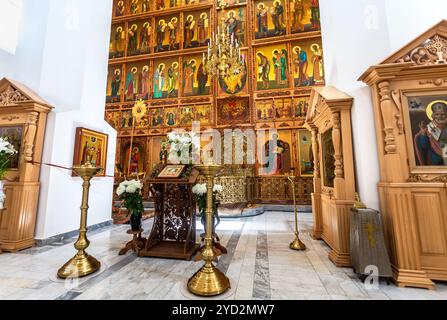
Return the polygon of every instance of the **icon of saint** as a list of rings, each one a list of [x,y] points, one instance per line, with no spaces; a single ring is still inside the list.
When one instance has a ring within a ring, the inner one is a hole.
[[[430,103],[426,110],[427,116],[431,121],[427,126],[423,121],[419,123],[420,132],[416,135],[414,141],[417,159],[417,164],[421,166],[447,166],[447,101],[439,101],[441,100]]]
[[[258,32],[260,35],[260,37],[267,37],[268,35],[268,7],[266,7],[264,3],[259,3],[257,7],[258,11],[256,16],[257,18],[257,24]]]
[[[163,89],[165,85],[165,76],[164,72],[165,68],[165,63],[164,65],[163,63],[159,65],[154,74],[154,98],[162,98],[163,96]]]

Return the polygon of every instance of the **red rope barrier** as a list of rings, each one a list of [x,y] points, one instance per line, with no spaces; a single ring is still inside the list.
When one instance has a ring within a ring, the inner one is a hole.
[[[73,171],[73,168],[70,168],[58,165],[46,163],[44,163],[33,161],[32,163],[34,166],[34,164],[47,166],[61,169],[74,172]],[[116,178],[113,176],[106,175],[102,177],[112,178]]]

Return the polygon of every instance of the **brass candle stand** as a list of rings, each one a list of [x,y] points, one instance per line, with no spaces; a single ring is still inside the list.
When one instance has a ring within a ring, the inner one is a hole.
[[[87,238],[87,215],[89,206],[88,204],[90,185],[91,179],[103,169],[92,165],[88,163],[84,165],[73,167],[73,171],[83,179],[83,191],[81,211],[81,217],[79,237],[74,246],[78,253],[58,271],[58,277],[62,279],[68,279],[79,278],[87,276],[96,272],[100,269],[101,263],[93,257],[87,254],[85,251],[89,246],[90,242]]]
[[[302,251],[306,250],[306,247],[304,243],[300,240],[299,233],[298,212],[296,197],[296,188],[295,183],[297,178],[294,173],[294,170],[292,170],[291,174],[288,178],[292,185],[293,199],[294,204],[295,222],[295,237],[294,241],[289,245],[290,249],[298,251]]]
[[[216,258],[216,253],[213,244],[213,227],[212,223],[213,217],[213,199],[214,179],[217,174],[221,171],[222,167],[217,165],[203,165],[195,167],[207,178],[207,198],[206,221],[205,246],[202,252],[202,257],[206,264],[188,281],[188,288],[190,292],[198,296],[207,297],[211,297],[220,295],[231,289],[230,280],[219,270],[213,265],[213,262]]]

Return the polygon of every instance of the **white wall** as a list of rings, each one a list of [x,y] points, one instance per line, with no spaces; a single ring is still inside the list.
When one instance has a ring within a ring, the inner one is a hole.
[[[398,50],[432,27],[443,19],[447,19],[447,1],[443,0],[386,0],[387,14],[387,20],[389,25],[391,50],[394,52]]]
[[[379,202],[377,188],[380,174],[377,153],[377,145],[371,97],[369,87],[357,81],[360,76],[369,66],[377,64],[440,21],[447,18],[447,0],[320,0],[327,81],[328,83],[353,96],[355,100],[352,112],[354,146],[356,157],[357,187],[365,203],[370,207],[379,209]]]
[[[354,104],[352,112],[353,138],[356,157],[357,188],[361,195],[364,202],[374,209],[379,207],[378,195],[376,186],[379,179],[379,170],[373,113],[369,89],[356,80],[370,65],[375,64],[389,53],[388,25],[386,19],[386,8],[384,0],[320,0],[323,37],[323,44],[325,52],[326,77],[328,84],[332,85],[354,97]]]
[[[106,84],[112,0],[50,0],[48,28],[42,68],[40,92],[51,104],[57,106],[58,112],[50,118],[47,134],[47,143],[43,161],[69,167],[72,163],[76,127],[85,127],[109,134],[107,174],[113,176],[115,156],[116,133],[104,120],[104,109]],[[66,171],[47,167],[42,171],[42,196],[39,208],[39,217],[36,234],[37,240],[77,229],[79,225],[79,210],[82,193],[80,179],[71,177]],[[89,225],[95,224],[111,220],[113,185],[113,178],[93,179],[90,196]]]
[[[69,167],[72,165],[75,134],[76,127],[85,127],[109,134],[109,142],[107,174],[113,176],[114,168],[116,133],[104,120],[104,110],[112,0],[24,0],[24,12],[16,56],[0,51],[0,77],[7,76],[18,80],[32,88],[56,109],[50,114],[46,134],[43,162]],[[40,196],[36,234],[38,240],[78,229],[79,225],[82,181],[78,178],[72,178],[70,172],[55,168],[43,167],[41,177],[42,186]],[[89,225],[95,224],[111,220],[113,178],[93,179],[90,197]]]
[[[19,28],[19,35],[17,49],[14,55],[0,49],[0,78],[7,76],[18,81],[26,84],[30,87],[38,90],[40,83],[40,76],[42,56],[44,47],[44,42],[47,24],[48,9],[49,5],[48,0],[24,0],[22,16]]]

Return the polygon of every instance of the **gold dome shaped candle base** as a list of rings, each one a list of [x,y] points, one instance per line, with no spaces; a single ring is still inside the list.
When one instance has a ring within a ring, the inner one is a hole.
[[[306,247],[304,243],[300,240],[299,233],[298,211],[296,197],[296,188],[295,183],[297,178],[294,173],[294,169],[292,169],[291,174],[288,178],[292,185],[294,211],[295,219],[295,238],[293,242],[289,245],[289,248],[296,251],[302,251],[306,250]]]
[[[295,239],[290,245],[290,249],[298,251],[302,251],[306,250],[306,245],[299,239],[299,235],[297,234]]]
[[[188,282],[188,287],[189,291],[195,295],[205,297],[212,297],[220,295],[226,292],[231,288],[230,281],[223,273],[211,264],[206,264],[203,268],[198,271]]]
[[[92,274],[98,271],[101,267],[101,263],[93,257],[84,252],[78,254],[72,259],[63,266],[58,272],[58,277],[62,279],[66,279],[81,278]]]
[[[84,165],[74,167],[73,171],[83,179],[83,190],[81,210],[81,220],[80,224],[79,237],[74,246],[77,251],[76,256],[66,263],[58,272],[58,277],[62,279],[74,279],[84,277],[92,274],[101,269],[101,263],[93,257],[87,254],[85,250],[89,247],[90,242],[87,238],[87,216],[89,205],[88,203],[90,187],[90,182],[93,177],[103,170],[101,168],[92,166],[89,162]]]

